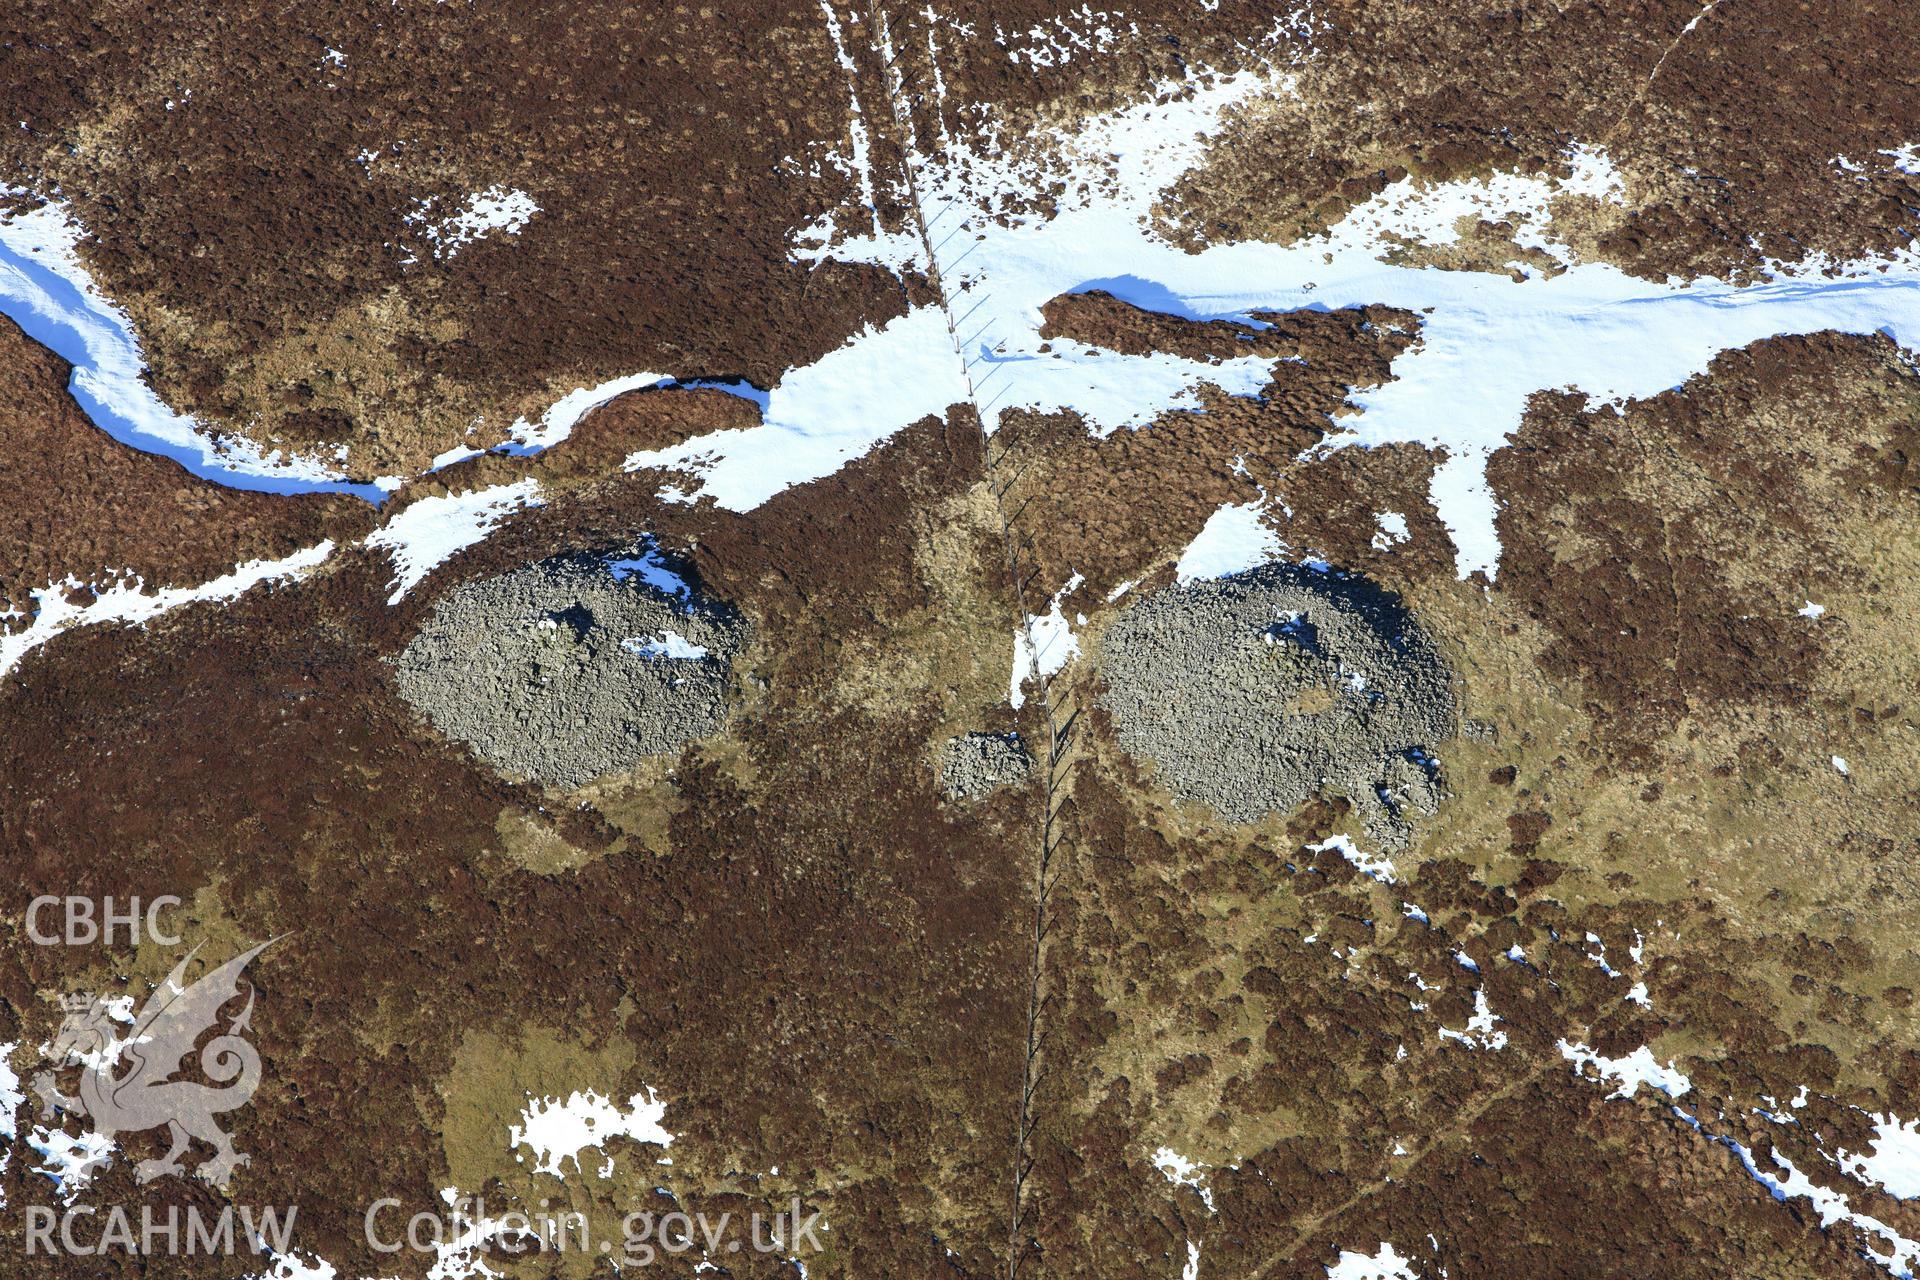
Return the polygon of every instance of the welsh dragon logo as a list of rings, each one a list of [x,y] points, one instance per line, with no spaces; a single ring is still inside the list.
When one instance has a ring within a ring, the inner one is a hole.
[[[41,1071],[31,1081],[43,1122],[53,1121],[58,1111],[85,1119],[106,1148],[117,1136],[167,1127],[171,1146],[163,1157],[141,1161],[134,1167],[138,1182],[184,1173],[180,1159],[194,1139],[213,1148],[214,1154],[199,1165],[195,1176],[224,1190],[234,1169],[249,1162],[214,1119],[247,1104],[261,1081],[261,1058],[242,1033],[249,1030],[255,992],[241,977],[247,965],[276,939],[271,939],[186,984],[183,978],[199,947],[188,952],[149,997],[122,1036],[116,1026],[127,1024],[131,1002],[78,993],[62,999],[66,1017],[55,1039],[45,1049],[54,1069]],[[244,994],[246,1005],[199,1051],[199,1070],[212,1084],[174,1078],[206,1032],[217,1028],[223,1008]],[[57,1075],[78,1065],[77,1097],[60,1091]]]

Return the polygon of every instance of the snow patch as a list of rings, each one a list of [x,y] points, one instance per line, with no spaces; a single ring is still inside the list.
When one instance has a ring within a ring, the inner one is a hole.
[[[1342,1249],[1336,1262],[1325,1269],[1328,1280],[1421,1280],[1411,1267],[1411,1260],[1400,1255],[1392,1244],[1383,1242],[1372,1256]]]
[[[658,637],[629,637],[621,641],[622,648],[640,657],[650,659],[697,660],[706,658],[710,652],[706,647],[690,642],[676,632],[669,630]]]
[[[1010,62],[1030,68],[1052,68],[1068,64],[1078,55],[1096,55],[1107,50],[1123,35],[1140,36],[1139,26],[1118,12],[1094,10],[1084,2],[1078,9],[1049,19],[1011,37],[996,25],[994,42],[1006,49]]]
[[[1306,849],[1316,853],[1331,850],[1339,852],[1353,867],[1372,878],[1387,884],[1396,883],[1396,868],[1391,858],[1383,855],[1370,854],[1359,848],[1350,837],[1343,834],[1335,834],[1321,841],[1304,845]]]
[[[1460,1042],[1469,1048],[1498,1050],[1504,1048],[1508,1042],[1508,1033],[1495,1029],[1500,1019],[1492,1013],[1484,987],[1475,990],[1475,1011],[1462,1031],[1441,1027],[1438,1033],[1442,1039]]]
[[[1777,1172],[1762,1169],[1750,1148],[1735,1140],[1714,1135],[1714,1139],[1734,1152],[1750,1175],[1764,1184],[1778,1201],[1805,1198],[1811,1202],[1823,1229],[1844,1221],[1877,1238],[1887,1246],[1887,1254],[1865,1249],[1861,1254],[1901,1280],[1910,1280],[1920,1259],[1920,1243],[1903,1236],[1883,1221],[1852,1210],[1847,1196],[1816,1184],[1775,1148],[1771,1158]]]
[[[427,1272],[427,1280],[496,1280],[501,1275],[486,1264],[489,1253],[495,1242],[514,1241],[518,1251],[528,1251],[540,1238],[540,1232],[523,1214],[510,1212],[499,1217],[485,1215],[482,1197],[463,1197],[455,1187],[446,1187],[439,1194],[447,1207],[445,1239],[428,1236],[436,1257]],[[563,1213],[555,1220],[564,1224],[568,1216]]]
[[[451,260],[464,247],[496,231],[509,235],[519,233],[541,209],[526,191],[497,185],[468,195],[458,210],[444,217],[434,218],[433,213],[439,202],[438,196],[417,200],[412,212],[404,215],[404,221],[420,230],[430,243],[433,256],[440,261]]]
[[[1509,221],[1514,225],[1513,240],[1518,247],[1542,251],[1567,266],[1574,261],[1571,251],[1550,237],[1551,205],[1562,198],[1581,197],[1624,204],[1623,183],[1604,149],[1577,143],[1565,154],[1570,176],[1559,180],[1501,172],[1487,177],[1430,183],[1408,176],[1352,209],[1328,238],[1334,248],[1369,254],[1399,246],[1445,247],[1459,243],[1462,223]],[[1514,268],[1524,273],[1530,269],[1516,261]]]
[[[0,218],[0,309],[30,337],[73,365],[69,389],[88,418],[116,442],[178,462],[193,475],[231,488],[276,493],[343,492],[377,503],[385,496],[381,485],[351,483],[319,457],[265,451],[249,440],[213,435],[191,417],[172,411],[142,378],[145,362],[126,312],[102,294],[82,262],[78,247],[86,232],[62,202],[51,201],[29,212]],[[0,183],[0,197],[22,197],[28,192]]]
[[[18,1110],[26,1101],[19,1076],[11,1064],[11,1056],[18,1047],[18,1042],[0,1044],[0,1176],[4,1175],[12,1160],[12,1145],[18,1134]],[[4,1186],[0,1186],[0,1209],[6,1205]]]
[[[472,458],[482,456],[484,451],[467,446],[455,446],[436,455],[431,459],[427,472],[431,474],[444,468]]]
[[[1376,514],[1378,529],[1371,541],[1371,546],[1376,550],[1385,550],[1409,540],[1409,529],[1405,516],[1401,513],[1393,511],[1386,511]]]
[[[577,388],[556,400],[542,415],[538,423],[533,423],[524,418],[517,419],[508,429],[509,443],[500,451],[517,455],[537,453],[566,439],[580,420],[590,411],[627,392],[672,383],[671,376],[641,371],[609,380],[590,388]]]
[[[119,577],[107,584],[85,583],[72,576],[31,592],[36,605],[31,622],[24,630],[0,637],[0,676],[11,670],[28,653],[68,629],[100,624],[142,625],[159,615],[195,602],[231,601],[260,583],[301,575],[328,559],[335,547],[330,538],[277,561],[255,560],[236,566],[233,572],[194,587],[170,587],[146,594],[143,580],[135,574]],[[76,603],[68,593],[91,591],[94,598],[87,604]]]
[[[1036,616],[1029,615],[1022,627],[1016,628],[1013,643],[1013,660],[1009,691],[1010,705],[1017,710],[1025,704],[1024,686],[1028,679],[1044,681],[1062,669],[1080,649],[1079,640],[1062,611],[1062,601],[1084,582],[1083,576],[1076,572],[1051,599],[1048,613]]]
[[[669,566],[657,549],[657,543],[649,536],[641,541],[634,556],[609,559],[605,563],[617,582],[632,576],[638,576],[650,587],[681,602],[683,609],[690,608],[692,589],[687,580]]]
[[[365,540],[368,547],[388,550],[395,566],[389,605],[397,605],[429,572],[457,552],[484,539],[499,522],[518,509],[541,505],[537,482],[531,478],[458,494],[422,498],[406,507]]]
[[[1357,414],[1319,450],[1409,442],[1445,452],[1429,495],[1455,543],[1458,573],[1498,570],[1497,503],[1485,479],[1486,458],[1510,438],[1534,392],[1571,387],[1607,404],[1658,394],[1703,371],[1716,354],[1763,338],[1831,329],[1854,333],[1882,330],[1910,349],[1920,344],[1920,250],[1841,264],[1812,258],[1742,287],[1715,280],[1649,282],[1605,264],[1583,263],[1551,234],[1554,207],[1569,197],[1616,202],[1622,185],[1603,149],[1578,144],[1563,154],[1560,176],[1504,174],[1433,185],[1409,178],[1356,208],[1331,231],[1287,245],[1241,242],[1209,245],[1192,254],[1164,233],[1162,193],[1201,164],[1225,116],[1288,89],[1287,76],[1244,71],[1227,77],[1196,72],[1133,107],[1089,120],[1076,134],[1008,138],[990,128],[980,147],[915,157],[917,181],[951,306],[977,336],[965,340],[989,431],[1008,407],[1078,410],[1096,435],[1149,417],[1130,399],[1118,406],[1088,386],[1178,376],[1246,393],[1260,373],[1231,363],[1193,367],[1074,346],[1043,349],[1040,307],[1059,294],[1101,288],[1136,306],[1189,319],[1248,319],[1253,311],[1382,304],[1423,312],[1421,341],[1395,360],[1390,382],[1349,394]],[[1453,244],[1465,217],[1510,220],[1518,246],[1547,255],[1552,273],[1522,262],[1497,272],[1415,267],[1398,257],[1408,246]],[[856,402],[869,439],[889,434],[926,412],[919,382],[889,367]],[[882,263],[878,250],[848,241],[804,254]],[[1033,209],[1030,192],[1058,192],[1046,212]],[[1169,385],[1155,382],[1151,394],[1166,404]]]
[[[1597,934],[1589,930],[1585,935],[1585,940],[1598,949],[1587,954],[1587,958],[1596,965],[1610,978],[1616,978],[1622,976],[1608,961],[1604,940]]]
[[[858,183],[862,205],[871,214],[874,244],[885,238],[878,211],[871,157],[870,139],[858,94],[859,76],[858,68],[845,43],[841,27],[829,0],[820,0],[820,5],[834,49],[837,62],[847,78],[849,101],[849,143],[852,153],[849,159],[833,158],[840,169]],[[896,251],[903,246],[895,243]]]
[[[332,1264],[311,1254],[311,1261],[303,1261],[297,1253],[280,1254],[269,1251],[272,1255],[273,1264],[270,1270],[256,1274],[249,1280],[334,1280],[338,1273]]]
[[[563,1161],[572,1160],[576,1171],[580,1170],[579,1153],[588,1149],[600,1149],[609,1139],[624,1137],[639,1142],[670,1146],[675,1137],[661,1126],[666,1106],[649,1087],[645,1093],[632,1095],[625,1112],[596,1091],[574,1092],[566,1100],[534,1098],[522,1112],[521,1123],[510,1128],[510,1149],[526,1145],[536,1156],[535,1172],[563,1176]]]
[[[1275,560],[1285,552],[1284,542],[1261,520],[1269,502],[1264,495],[1249,503],[1223,505],[1211,515],[1199,533],[1181,554],[1176,566],[1177,579],[1183,584],[1202,579],[1226,577]]]
[[[107,1166],[118,1147],[116,1142],[89,1129],[76,1137],[58,1129],[37,1124],[28,1135],[28,1143],[46,1162],[32,1170],[52,1179],[64,1204],[70,1204],[92,1180],[95,1174]]]
[[[1575,1075],[1584,1075],[1582,1068],[1591,1066],[1603,1082],[1614,1081],[1620,1086],[1607,1096],[1614,1098],[1632,1098],[1643,1084],[1677,1099],[1691,1091],[1691,1081],[1671,1064],[1662,1067],[1645,1044],[1624,1057],[1610,1059],[1582,1045],[1561,1039],[1558,1046],[1563,1058],[1573,1063]]]
[[[1837,1161],[1848,1173],[1861,1180],[1874,1182],[1898,1199],[1909,1200],[1920,1196],[1920,1119],[1902,1123],[1895,1114],[1874,1115],[1876,1134],[1870,1155],[1857,1155],[1841,1150]]]
[[[1188,1159],[1169,1147],[1163,1146],[1154,1153],[1153,1162],[1170,1183],[1194,1187],[1209,1211],[1215,1208],[1212,1191],[1207,1185],[1205,1167]]]
[[[768,393],[760,426],[720,430],[657,450],[637,452],[626,458],[625,470],[662,468],[687,472],[694,483],[686,492],[687,500],[710,496],[722,509],[750,511],[787,488],[826,476],[905,426],[929,416],[942,417],[950,405],[966,402],[969,392],[940,310],[921,306],[875,330],[871,325],[813,364],[791,370]]]

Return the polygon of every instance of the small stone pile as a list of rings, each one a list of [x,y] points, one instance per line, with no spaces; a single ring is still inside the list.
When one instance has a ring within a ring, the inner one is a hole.
[[[940,781],[947,798],[958,800],[974,798],[1006,785],[1017,783],[1029,775],[1034,766],[1033,757],[1017,734],[971,732],[948,739],[942,756]]]

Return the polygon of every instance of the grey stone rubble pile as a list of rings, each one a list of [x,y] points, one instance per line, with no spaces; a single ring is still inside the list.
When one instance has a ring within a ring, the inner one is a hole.
[[[1128,608],[1105,637],[1102,664],[1107,705],[1125,751],[1156,765],[1162,783],[1177,796],[1206,803],[1231,822],[1246,823],[1289,812],[1315,792],[1345,795],[1360,814],[1366,835],[1385,848],[1404,846],[1416,820],[1433,812],[1441,795],[1433,748],[1454,734],[1456,709],[1450,668],[1398,598],[1352,575],[1272,564],[1232,578],[1172,586]]]
[[[396,662],[396,682],[403,696],[442,733],[465,744],[501,773],[568,790],[716,732],[722,723],[731,663],[749,638],[749,624],[724,606],[687,594],[676,598],[634,576],[621,577],[600,557],[568,554],[455,588],[442,598]]]

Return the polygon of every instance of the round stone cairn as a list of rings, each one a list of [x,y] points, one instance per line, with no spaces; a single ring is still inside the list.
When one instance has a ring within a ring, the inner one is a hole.
[[[654,557],[637,561],[571,554],[533,563],[499,576],[460,585],[443,596],[395,663],[398,690],[439,732],[466,745],[502,774],[568,791],[713,733],[721,727],[732,660],[748,640],[751,625],[724,604],[701,599]]]
[[[1456,710],[1450,667],[1397,597],[1350,573],[1271,564],[1233,577],[1169,587],[1131,606],[1116,622],[1103,641],[1104,703],[1113,716],[1121,745],[1129,754],[1154,763],[1163,784],[1178,797],[1206,803],[1230,822],[1251,823],[1271,814],[1287,814],[1318,791],[1345,795],[1358,811],[1367,837],[1386,849],[1404,846],[1416,820],[1434,813],[1440,797],[1439,770],[1431,749],[1454,734]]]
[[[1034,767],[1033,757],[1017,734],[971,732],[950,738],[945,745],[941,762],[941,784],[946,797],[956,800],[970,799],[1024,779]]]

